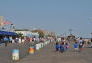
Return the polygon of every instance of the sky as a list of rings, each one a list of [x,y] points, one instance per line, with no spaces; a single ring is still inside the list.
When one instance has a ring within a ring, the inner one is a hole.
[[[40,29],[38,28],[51,31],[55,32],[59,34],[65,35],[69,34],[69,29],[72,29],[72,34],[74,34],[78,36],[89,37],[91,37],[92,27],[91,29],[92,25],[92,0],[0,0],[0,16],[4,16],[5,19],[9,21],[12,21],[14,25],[15,23],[16,28],[28,28],[35,29],[33,28]]]

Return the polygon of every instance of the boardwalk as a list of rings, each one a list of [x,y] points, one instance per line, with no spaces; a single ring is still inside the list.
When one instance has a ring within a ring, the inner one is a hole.
[[[0,44],[0,63],[13,63],[12,58],[12,50],[18,48],[16,49],[20,49],[20,58],[24,58],[27,54],[27,50],[30,44],[26,43],[27,44],[8,44],[7,48],[6,46],[5,48],[4,44]]]
[[[32,55],[29,55],[26,57],[22,59],[18,62],[16,63],[92,63],[92,49],[90,48],[85,48],[84,51],[80,52],[81,53],[77,52],[74,52],[73,49],[70,49],[70,50],[63,53],[57,52],[55,52],[53,45],[53,43],[43,48],[38,51],[34,52],[36,53]]]

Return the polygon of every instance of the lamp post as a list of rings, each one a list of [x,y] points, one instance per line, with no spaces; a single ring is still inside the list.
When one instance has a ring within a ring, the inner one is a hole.
[[[70,35],[72,34],[72,29],[69,29]]]
[[[91,39],[92,37],[92,31],[91,33]]]

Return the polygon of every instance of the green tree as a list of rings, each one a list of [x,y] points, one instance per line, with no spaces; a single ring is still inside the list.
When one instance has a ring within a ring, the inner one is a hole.
[[[19,37],[23,37],[23,34],[21,33],[17,33]]]
[[[34,30],[31,32],[38,32],[40,38],[43,38],[45,34],[44,33],[42,30]]]

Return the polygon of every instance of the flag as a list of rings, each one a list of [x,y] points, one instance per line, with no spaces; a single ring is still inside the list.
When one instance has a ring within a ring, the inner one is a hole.
[[[4,21],[3,24],[5,25],[12,24],[12,23],[8,21]]]
[[[4,22],[4,17],[2,16],[0,16],[0,26],[4,26],[3,20]]]

